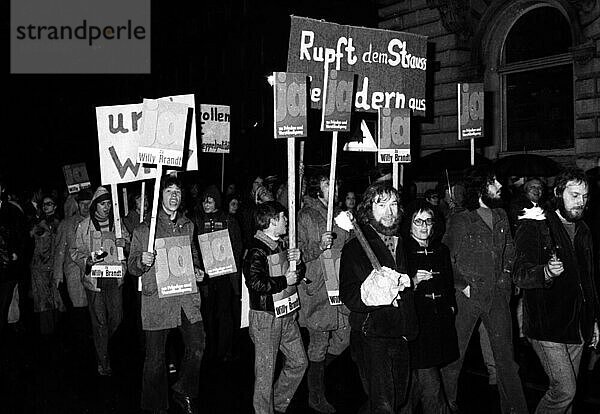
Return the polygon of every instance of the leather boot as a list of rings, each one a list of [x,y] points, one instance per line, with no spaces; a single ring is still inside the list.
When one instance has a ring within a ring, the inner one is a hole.
[[[309,399],[309,407],[318,412],[327,414],[336,412],[335,408],[326,400],[325,394],[324,371],[325,365],[324,361],[316,362],[310,361],[309,365],[307,383],[308,381]]]

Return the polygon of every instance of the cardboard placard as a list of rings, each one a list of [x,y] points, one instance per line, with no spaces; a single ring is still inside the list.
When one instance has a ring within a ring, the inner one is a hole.
[[[143,165],[137,161],[138,151],[141,141],[140,131],[142,119],[142,110],[143,104],[132,104],[98,107],[96,108],[97,128],[99,147],[101,181],[103,185],[131,182],[155,177],[154,169]],[[193,171],[198,170],[196,129],[195,119],[192,115],[189,144],[187,151],[187,156],[183,166],[186,171]],[[190,108],[194,108],[195,103],[193,94],[160,97],[161,100],[186,104]]]
[[[84,189],[91,187],[91,183],[88,176],[86,165],[85,163],[78,163],[76,164],[66,165],[62,168],[69,194],[76,193]]]
[[[276,317],[282,317],[292,313],[300,309],[300,302],[296,286],[292,285],[280,292],[272,295]],[[284,276],[289,268],[289,263],[287,259],[287,252],[282,252],[268,256],[269,273],[270,277],[279,277]]]
[[[353,140],[345,143],[343,149],[344,151],[355,152],[377,152],[378,150],[377,144],[376,144],[371,131],[365,120],[361,120],[360,127],[360,134],[357,140]]]
[[[205,270],[210,278],[237,272],[237,270],[228,229],[198,235],[199,243]]]
[[[181,167],[183,164],[183,159],[188,113],[188,108],[186,104],[173,102],[165,100],[158,100],[144,99],[142,111],[143,115],[140,132],[140,142],[137,159],[139,163]]]
[[[339,275],[341,252],[339,249],[327,249],[320,254],[320,259],[324,277],[330,305],[336,306],[337,305],[341,305],[342,303],[339,297]]]
[[[287,71],[305,73],[311,77],[311,89],[310,93],[311,107],[317,109],[321,107],[324,74],[323,70],[324,64],[330,64],[330,68],[352,72],[358,75],[357,93],[353,102],[357,111],[375,112],[381,107],[410,108],[418,115],[424,116],[426,108],[425,92],[427,61],[427,37],[420,35],[395,31],[342,25],[292,15],[288,50]]]
[[[115,243],[115,235],[111,232],[93,232],[91,243],[91,250],[94,251],[102,250],[107,253],[103,260],[92,266],[92,277],[106,277],[119,278],[124,276],[124,271],[123,266],[118,257],[118,249]]]
[[[198,292],[195,278],[191,248],[191,241],[190,236],[175,236],[177,237],[159,238],[155,240],[156,259],[155,260],[156,280],[159,298],[184,295]]]
[[[278,72],[274,72],[274,85],[273,89],[274,97],[274,138],[282,138],[307,137],[307,107],[308,103],[307,96],[307,77],[305,73]]]
[[[379,112],[379,136],[378,163],[411,163],[410,144],[410,111],[406,109],[382,108]]]
[[[353,107],[354,73],[330,69],[324,89],[325,103],[322,110],[321,127],[321,131],[328,131],[332,132],[339,131],[346,132],[350,131],[351,121],[351,115]]]
[[[223,105],[201,104],[199,116],[201,127],[201,151],[204,153],[219,153],[224,154],[230,152],[230,130],[231,126],[230,115],[230,107]]]
[[[484,136],[484,98],[483,83],[458,83],[458,140],[480,138]]]

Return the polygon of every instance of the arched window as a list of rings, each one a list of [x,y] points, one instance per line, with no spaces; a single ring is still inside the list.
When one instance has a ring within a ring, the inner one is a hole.
[[[503,151],[512,152],[565,149],[574,147],[573,70],[573,60],[569,49],[573,44],[569,22],[557,8],[544,6],[532,9],[520,17],[513,25],[508,33],[503,47],[502,62],[498,69],[502,85],[504,122],[502,123],[504,130]]]

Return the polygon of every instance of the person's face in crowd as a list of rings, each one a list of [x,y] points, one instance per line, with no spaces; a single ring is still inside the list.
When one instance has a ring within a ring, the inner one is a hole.
[[[356,197],[354,192],[349,192],[346,194],[345,201],[345,205],[347,209],[351,210],[355,208],[356,206]]]
[[[390,228],[397,224],[398,218],[398,204],[397,199],[395,195],[382,195],[372,206],[373,213],[373,217],[375,221],[384,227]]]
[[[136,206],[136,210],[139,212],[141,212],[141,202],[142,200],[141,195],[138,195],[135,200]],[[148,199],[144,194],[144,212],[146,212],[149,210]]]
[[[91,202],[91,200],[82,200],[78,202],[79,212],[82,217],[88,217],[90,212],[89,210]]]
[[[190,192],[190,196],[194,199],[198,198],[199,194],[199,188],[198,184],[195,183],[191,185],[189,190]]]
[[[538,203],[543,193],[543,184],[538,180],[532,180],[525,184],[525,194],[528,199],[534,203]]]
[[[567,220],[572,222],[580,220],[583,216],[584,210],[588,200],[588,187],[585,183],[572,180],[567,183],[567,184],[562,194],[557,194],[559,205],[559,210],[562,216]]]
[[[104,200],[104,201],[97,203],[96,210],[97,215],[103,218],[109,217],[108,216],[111,210],[111,200]]]
[[[330,189],[329,180],[327,179],[322,179],[319,184],[320,188],[320,191],[322,195],[322,199],[327,203],[329,199],[329,193]],[[338,189],[336,185],[335,188],[334,201],[337,200],[338,194]]]
[[[265,181],[260,177],[256,177],[252,185],[252,189],[254,192],[260,187],[263,185],[263,181]]]
[[[433,194],[428,198],[425,200],[430,204],[434,206],[438,206],[440,202],[440,199],[438,194]]]
[[[287,224],[288,222],[284,212],[280,212],[278,218],[276,219],[271,219],[271,222],[274,226],[274,232],[273,230],[274,235],[278,237],[279,236],[285,235],[287,231]]]
[[[232,199],[229,203],[229,213],[232,214],[236,214],[238,210],[239,206],[239,201],[236,199]]]
[[[495,176],[494,176],[492,180],[487,183],[487,189],[486,193],[481,196],[482,201],[487,207],[492,208],[498,208],[502,206],[501,192],[502,184],[500,184]]]
[[[216,211],[216,204],[214,198],[207,196],[203,201],[202,205],[205,213],[212,213]]]
[[[226,190],[225,195],[228,195],[235,194],[236,190],[236,185],[232,183],[230,184],[229,184]]]
[[[181,203],[182,195],[181,188],[174,184],[162,189],[162,207],[168,214],[173,215],[178,209]]]
[[[56,205],[54,201],[50,198],[49,197],[45,197],[42,202],[42,208],[45,215],[48,216],[53,215],[56,209]]]
[[[434,219],[430,212],[426,211],[419,211],[413,215],[413,218],[411,224],[411,234],[416,240],[421,241],[427,241],[431,235],[434,222]]]

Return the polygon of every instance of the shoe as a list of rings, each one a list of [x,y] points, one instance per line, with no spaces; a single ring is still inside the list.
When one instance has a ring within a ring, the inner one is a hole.
[[[191,397],[175,392],[174,391],[172,396],[174,403],[179,407],[181,412],[185,414],[197,414],[197,410],[193,402]]]
[[[324,373],[325,365],[324,361],[316,362],[310,361],[308,370],[307,381],[309,393],[309,407],[317,412],[325,414],[332,414],[336,412],[335,408],[328,402],[325,396],[325,390]]]

